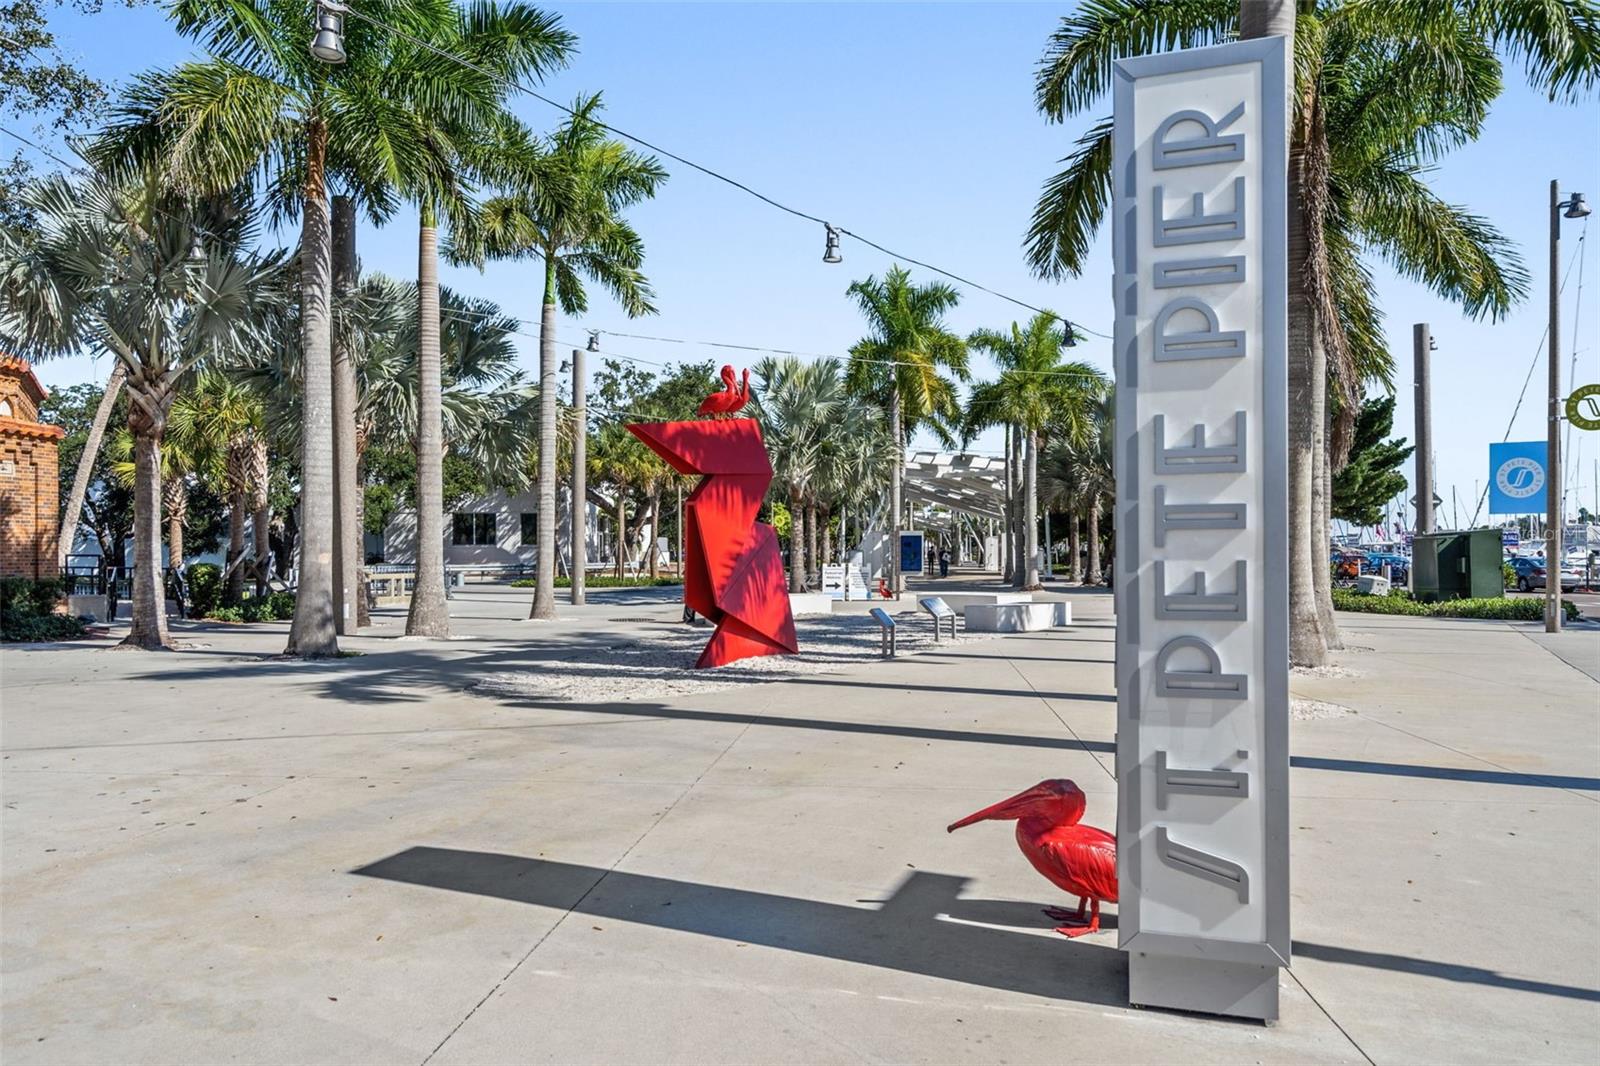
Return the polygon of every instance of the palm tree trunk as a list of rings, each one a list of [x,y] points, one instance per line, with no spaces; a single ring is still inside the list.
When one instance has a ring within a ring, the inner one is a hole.
[[[616,533],[615,562],[615,576],[620,580],[626,576],[625,561],[627,548],[626,513],[626,486],[619,483],[616,490],[615,511]]]
[[[1097,494],[1091,496],[1087,508],[1087,528],[1088,550],[1087,567],[1084,578],[1084,585],[1098,585],[1101,581],[1099,521],[1100,502]]]
[[[269,591],[268,581],[271,567],[270,558],[270,509],[266,504],[262,504],[255,509],[253,516],[254,560],[256,573],[255,582],[255,596],[265,597]]]
[[[659,578],[660,574],[659,564],[660,510],[660,488],[658,486],[652,489],[650,501],[650,519],[651,539],[648,546],[649,568],[649,577],[653,580]]]
[[[340,635],[353,633],[359,625],[360,570],[363,559],[362,534],[358,514],[359,482],[357,476],[357,376],[345,331],[333,331],[331,394],[332,398],[335,500],[334,585],[335,626]],[[355,239],[356,235],[355,201],[349,196],[336,196],[333,201],[332,226],[332,261],[334,294],[343,296],[354,287],[356,279]]]
[[[308,123],[301,249],[302,353],[303,382],[299,576],[297,602],[285,653],[312,658],[337,656],[338,648],[333,609],[333,444],[331,384],[331,240],[325,178],[327,128],[319,119]]]
[[[545,258],[545,278],[540,328],[540,365],[537,494],[537,563],[535,593],[529,618],[552,620],[556,618],[554,591],[555,566],[556,496],[558,452],[557,436],[556,351],[556,258],[547,251]]]
[[[449,634],[449,613],[445,590],[442,464],[443,456],[440,327],[437,239],[433,210],[424,205],[419,232],[418,299],[417,550],[415,584],[408,611],[406,635],[446,638]]]
[[[899,560],[900,545],[898,531],[901,520],[902,480],[904,471],[905,453],[901,400],[897,382],[891,377],[890,410],[890,421],[895,453],[891,469],[890,504],[890,519],[887,530],[890,580],[889,587],[898,598],[902,588]]]
[[[795,593],[804,592],[806,587],[805,530],[805,509],[802,502],[802,495],[799,489],[791,486],[789,493],[790,531],[790,592]]]
[[[1025,529],[1025,588],[1031,590],[1042,588],[1038,564],[1037,463],[1038,433],[1028,430],[1025,441],[1024,519]]]
[[[1069,564],[1068,579],[1075,583],[1080,581],[1083,573],[1080,553],[1082,546],[1080,531],[1081,527],[1081,516],[1079,507],[1075,504],[1069,508],[1068,544],[1070,559]]]
[[[1013,561],[1011,583],[1014,588],[1021,589],[1026,586],[1029,561],[1026,548],[1027,535],[1025,527],[1024,472],[1023,442],[1020,427],[1013,425],[1007,429],[1012,442],[1011,451],[1011,461],[1015,469],[1012,478],[1013,489],[1012,522],[1011,532]]]
[[[243,564],[247,502],[244,493],[236,490],[230,494],[228,523],[229,527],[229,537],[225,568],[228,572],[225,588],[225,604],[235,605],[242,601],[245,571]]]
[[[151,426],[142,415],[130,418],[130,428],[134,433],[135,480],[134,497],[134,570],[131,593],[132,619],[130,631],[122,644],[147,650],[166,647],[170,644],[165,615],[165,594],[161,556],[162,479],[159,429]],[[181,553],[181,521],[178,526],[178,549]]]
[[[820,575],[820,557],[818,553],[819,539],[817,524],[818,513],[814,502],[808,501],[806,508],[806,535],[808,570],[808,588],[811,579]]]
[[[71,490],[62,514],[57,540],[58,568],[64,569],[73,545],[81,518],[89,481],[97,459],[106,427],[126,377],[126,368],[120,358],[114,357],[114,364],[79,458]]]
[[[1326,662],[1326,644],[1317,611],[1316,566],[1327,567],[1327,556],[1315,560],[1313,485],[1315,478],[1315,449],[1325,396],[1326,358],[1305,276],[1309,246],[1300,181],[1303,148],[1297,130],[1293,76],[1286,87],[1290,148],[1287,178],[1288,206],[1288,447],[1289,597],[1290,659],[1294,664],[1312,666]],[[1287,56],[1294,56],[1295,6],[1293,0],[1240,0],[1240,38],[1284,36]]]
[[[831,515],[829,510],[825,507],[819,510],[818,516],[821,526],[820,532],[821,542],[821,555],[816,558],[816,564],[831,563],[835,560],[830,524]]]
[[[163,476],[161,484],[162,500],[162,510],[168,521],[168,554],[167,565],[171,567],[179,565],[186,556],[184,534],[187,512],[188,494],[187,483],[181,475]]]
[[[1004,496],[1003,500],[1004,528],[1001,540],[1001,568],[1003,580],[1011,583],[1014,571],[1012,528],[1014,528],[1015,504],[1014,468],[1012,458],[1012,439],[1009,427],[1005,429],[1004,446]]]
[[[364,455],[365,444],[362,435],[358,431],[357,444],[356,500],[356,526],[362,547],[361,563],[357,571],[358,584],[357,605],[357,627],[365,627],[371,625],[370,610],[368,599],[369,593],[368,573],[365,568],[365,478]]]

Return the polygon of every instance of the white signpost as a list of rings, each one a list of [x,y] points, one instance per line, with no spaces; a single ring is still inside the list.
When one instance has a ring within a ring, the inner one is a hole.
[[[1113,189],[1117,466],[1115,581],[1117,601],[1119,945],[1129,953],[1131,1003],[1272,1020],[1278,1013],[1278,970],[1289,963],[1286,424],[1286,231],[1285,58],[1282,38],[1271,38],[1124,60],[1116,65]]]

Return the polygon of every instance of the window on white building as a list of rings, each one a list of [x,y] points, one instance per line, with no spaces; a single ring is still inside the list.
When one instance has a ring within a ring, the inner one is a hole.
[[[537,545],[537,512],[522,512],[520,516],[521,542],[522,547],[533,547]]]
[[[492,513],[479,513],[455,512],[453,516],[452,529],[452,544],[457,546],[466,545],[492,545],[496,543],[496,516]]]

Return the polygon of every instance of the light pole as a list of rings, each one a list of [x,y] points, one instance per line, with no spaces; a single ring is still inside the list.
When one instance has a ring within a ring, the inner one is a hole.
[[[1568,200],[1561,201],[1558,180],[1550,182],[1550,253],[1548,351],[1549,364],[1548,433],[1546,475],[1547,519],[1546,542],[1546,630],[1553,633],[1561,630],[1561,568],[1564,552],[1564,526],[1562,510],[1560,439],[1561,405],[1559,350],[1559,245],[1561,218],[1576,219],[1587,217],[1591,213],[1582,193],[1573,193]]]

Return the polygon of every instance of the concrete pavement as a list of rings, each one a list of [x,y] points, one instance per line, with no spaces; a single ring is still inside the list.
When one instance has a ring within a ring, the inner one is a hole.
[[[1070,776],[1089,794],[1088,822],[1114,825],[1110,597],[1074,591],[1077,626],[708,695],[599,704],[485,697],[470,686],[484,672],[558,668],[563,654],[673,617],[672,590],[599,592],[555,623],[525,623],[526,591],[472,585],[452,602],[458,641],[396,641],[398,615],[344,646],[363,655],[321,665],[274,661],[285,627],[189,627],[199,651],[155,656],[90,648],[0,651],[0,938],[0,1050],[7,1062],[998,1061],[1031,1062],[1592,1062],[1600,1048],[1600,684],[1577,663],[1600,663],[1600,629],[1550,649],[1527,626],[1349,615],[1341,669],[1292,679],[1297,694],[1351,710],[1293,725],[1294,967],[1284,978],[1283,1022],[1269,1028],[1124,1007],[1126,968],[1112,932],[1066,942],[1038,910],[1061,899],[1019,856],[1006,825],[943,833],[947,822],[1045,777]]]

